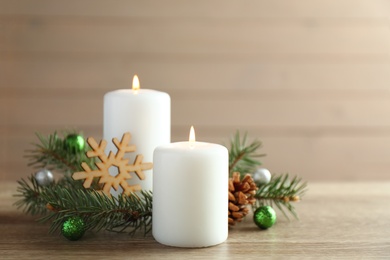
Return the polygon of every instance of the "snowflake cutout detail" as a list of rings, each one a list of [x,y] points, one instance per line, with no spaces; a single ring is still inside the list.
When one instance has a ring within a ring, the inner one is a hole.
[[[129,173],[134,172],[140,180],[144,180],[145,178],[144,170],[152,169],[153,165],[152,163],[142,163],[143,155],[137,155],[133,164],[129,164],[129,160],[124,158],[125,153],[136,151],[136,145],[129,145],[131,135],[128,131],[122,137],[121,141],[114,137],[112,141],[118,150],[115,155],[111,150],[107,156],[104,151],[108,141],[103,140],[98,144],[93,137],[88,137],[87,142],[92,149],[86,153],[88,158],[98,157],[101,161],[95,163],[98,169],[92,170],[85,161],[81,165],[84,171],[79,172],[75,172],[72,176],[74,180],[84,180],[83,186],[89,189],[94,178],[99,178],[99,183],[104,184],[103,189],[104,193],[109,194],[112,186],[116,191],[121,185],[124,194],[129,195],[133,192],[141,190],[141,185],[129,185],[126,180],[133,178]],[[108,169],[113,166],[118,168],[118,174],[115,176],[111,176]]]

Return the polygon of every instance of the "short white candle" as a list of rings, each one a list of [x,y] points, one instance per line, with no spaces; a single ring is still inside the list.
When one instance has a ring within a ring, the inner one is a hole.
[[[170,96],[166,93],[158,91],[146,89],[140,89],[138,77],[135,75],[133,81],[133,88],[116,90],[105,94],[104,99],[104,122],[103,137],[108,143],[106,149],[107,153],[112,150],[116,152],[116,146],[110,141],[115,137],[121,140],[122,136],[125,132],[130,132],[132,136],[130,143],[136,146],[136,151],[125,155],[129,162],[133,163],[136,155],[141,153],[144,157],[143,162],[152,162],[153,158],[153,151],[157,146],[170,143],[170,124],[171,126]],[[145,179],[141,181],[135,174],[131,174],[133,178],[128,181],[130,185],[139,185],[142,190],[152,190],[153,183],[152,178],[152,170],[144,171],[145,175]],[[115,168],[109,170],[112,175],[116,175]]]
[[[224,146],[192,140],[188,142],[179,142],[157,147],[154,153],[153,205],[153,236],[159,243],[171,246],[184,247],[206,247],[216,245],[225,241],[228,236],[228,151]]]

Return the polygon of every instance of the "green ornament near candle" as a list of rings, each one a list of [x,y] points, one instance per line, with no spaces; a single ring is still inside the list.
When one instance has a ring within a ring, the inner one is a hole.
[[[276,221],[276,214],[274,210],[271,206],[261,206],[255,210],[253,218],[255,223],[258,227],[262,229],[266,229],[272,227]]]
[[[81,217],[75,216],[77,217],[69,217],[63,224],[61,230],[62,235],[69,240],[74,241],[78,240],[83,236],[85,232],[86,226],[83,219]]]
[[[85,139],[80,135],[74,134],[70,134],[65,138],[64,145],[67,150],[69,150],[75,152],[79,152],[84,150],[85,146]]]

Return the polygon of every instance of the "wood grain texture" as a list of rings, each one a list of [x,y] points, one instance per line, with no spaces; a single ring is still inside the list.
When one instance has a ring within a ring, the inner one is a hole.
[[[138,73],[142,87],[168,92],[172,99],[172,141],[186,140],[190,125],[194,125],[201,140],[226,144],[235,130],[247,131],[252,138],[259,137],[264,143],[263,152],[269,154],[262,162],[274,173],[289,172],[311,180],[388,180],[390,127],[390,35],[389,27],[390,4],[385,0],[278,1],[252,0],[243,2],[234,0],[188,1],[168,0],[163,2],[150,0],[140,1],[75,0],[64,1],[52,0],[0,0],[0,180],[15,180],[34,171],[26,166],[24,151],[35,141],[34,132],[50,133],[56,130],[76,128],[98,139],[102,136],[103,94],[111,90],[130,87],[132,75]]]
[[[306,55],[326,54],[335,55],[348,55],[355,54],[366,55],[389,54],[390,33],[388,31],[388,24],[366,25],[336,23],[338,24],[307,24],[290,22],[279,24],[243,20],[229,22],[225,20],[193,20],[181,19],[180,23],[175,20],[156,20],[132,19],[128,20],[104,19],[87,19],[74,17],[56,18],[27,18],[0,19],[0,26],[4,28],[7,39],[0,47],[1,52],[53,52],[100,53],[130,53],[135,50],[139,53],[165,54],[172,55],[184,53],[196,54],[239,55],[289,55],[293,54]]]
[[[323,259],[371,259],[388,258],[390,254],[390,210],[386,207],[390,193],[390,182],[328,182],[310,183],[308,192],[300,203],[296,204],[301,221],[293,220],[289,222],[278,212],[278,219],[276,224],[271,228],[265,231],[259,230],[253,223],[250,215],[241,223],[230,230],[228,240],[221,245],[202,249],[187,249],[168,247],[158,244],[151,236],[130,238],[127,234],[120,234],[105,232],[96,233],[88,232],[80,241],[71,242],[55,234],[47,234],[48,226],[36,223],[33,217],[24,215],[13,206],[16,183],[0,183],[0,230],[3,234],[0,238],[0,251],[3,259],[40,259],[50,257],[58,259],[67,259],[74,257],[81,259],[122,259],[131,257],[133,259],[181,259],[185,258],[222,259],[236,259],[244,257],[248,259],[268,259],[273,258],[304,259],[308,258]]]
[[[293,2],[286,0],[276,0],[271,2],[266,0],[251,0],[243,2],[238,0],[230,0],[224,4],[221,4],[220,0],[205,0],[195,1],[169,0],[162,2],[151,0],[146,0],[141,2],[121,0],[116,0],[114,5],[108,0],[82,0],[84,1],[71,0],[66,3],[60,0],[34,0],[34,2],[27,0],[20,0],[16,2],[12,0],[0,0],[1,5],[0,14],[13,15],[19,14],[36,15],[46,15],[51,14],[60,16],[65,15],[96,16],[130,16],[153,17],[215,17],[219,18],[228,17],[246,18],[250,17],[279,18],[300,18],[305,17],[316,18],[388,18],[389,14],[390,4],[384,0],[349,0],[329,1],[325,2],[320,0],[298,0]]]

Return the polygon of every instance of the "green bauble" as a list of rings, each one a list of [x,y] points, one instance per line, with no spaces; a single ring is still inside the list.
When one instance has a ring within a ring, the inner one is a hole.
[[[259,228],[264,229],[270,228],[275,223],[276,219],[276,214],[274,210],[271,206],[262,206],[258,208],[257,208],[254,213],[254,217],[253,218],[255,223]]]
[[[85,224],[82,218],[81,218],[77,216],[75,217],[69,217],[63,224],[61,230],[63,236],[69,240],[74,241],[78,240],[84,235],[85,231]]]
[[[74,134],[69,134],[65,139],[64,144],[66,149],[71,151],[76,152],[83,151],[85,146],[85,142],[84,138],[80,135]]]

